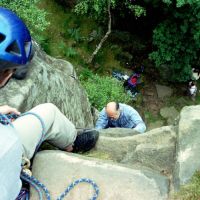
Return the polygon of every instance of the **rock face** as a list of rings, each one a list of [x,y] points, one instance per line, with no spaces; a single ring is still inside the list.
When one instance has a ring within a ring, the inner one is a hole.
[[[200,169],[200,161],[199,157],[200,147],[200,106],[183,107],[176,125],[164,126],[160,128],[153,129],[143,134],[139,134],[131,129],[112,129],[102,130],[97,144],[95,149],[85,156],[80,156],[73,154],[69,154],[59,151],[49,151],[38,153],[34,160],[33,169],[33,174],[47,186],[51,193],[54,200],[60,193],[64,191],[65,187],[75,179],[85,177],[94,179],[100,188],[100,195],[99,199],[115,200],[147,200],[164,200],[168,198],[169,188],[174,188],[178,189],[180,185],[187,183],[195,171]],[[78,80],[72,65],[66,61],[52,58],[44,53],[36,46],[36,53],[32,61],[27,78],[23,80],[10,80],[6,86],[0,90],[0,105],[8,104],[24,112],[41,103],[50,102],[58,106],[65,115],[75,124],[77,128],[86,128],[93,127],[93,117],[87,95]],[[93,191],[86,183],[75,188],[69,195],[70,200],[78,200],[87,199],[92,196]],[[157,85],[157,89],[159,98],[163,98],[171,95],[173,91],[169,88]],[[99,157],[99,155],[103,155],[104,160],[93,159],[88,157]],[[36,195],[33,191],[31,198],[33,200],[37,199]],[[174,112],[172,117],[173,117],[178,114]],[[167,110],[168,114],[173,112]],[[166,112],[161,112],[165,116]]]
[[[76,74],[74,70],[72,65],[68,62],[60,59],[56,59],[51,57],[47,55],[39,49],[39,47],[35,46],[36,52],[32,61],[30,65],[30,69],[27,78],[24,80],[19,80],[11,79],[6,86],[0,90],[1,99],[0,100],[0,105],[10,105],[17,108],[21,111],[24,112],[41,103],[49,102],[53,103],[59,107],[64,114],[78,127],[84,128],[87,127],[93,127],[93,118],[91,112],[90,105],[86,93],[77,79]]]
[[[86,156],[103,157],[104,161],[90,158],[73,154],[68,154],[57,151],[48,151],[39,153],[34,160],[33,174],[48,187],[51,192],[52,198],[58,196],[70,182],[78,178],[87,177],[96,181],[101,191],[99,199],[133,199],[140,200],[153,199],[160,200],[169,198],[170,189],[174,190],[178,190],[180,186],[188,182],[196,170],[200,170],[200,161],[198,157],[200,150],[200,141],[199,137],[200,131],[200,106],[192,106],[188,107],[184,107],[181,112],[177,126],[166,126],[149,131],[143,134],[139,134],[131,129],[114,128],[100,131],[100,137],[95,149]],[[69,199],[88,199],[88,195],[92,196],[92,190],[86,187],[80,189],[79,187],[69,194]],[[35,199],[36,193],[32,192],[32,199]],[[64,176],[68,177],[67,181]]]
[[[156,88],[158,96],[158,98],[162,98],[161,99],[165,97],[170,97],[172,95],[173,91],[171,88],[163,85],[156,84]]]
[[[118,128],[112,129],[107,129],[107,132],[112,132],[113,136],[116,133],[117,136],[121,130],[121,134],[120,137],[115,137],[110,137],[111,133],[106,136],[103,129],[100,133],[100,137],[96,146],[95,151],[108,155],[106,157],[116,162],[121,163],[132,165],[144,166],[163,173],[172,173],[174,165],[176,136],[175,127],[171,126],[165,126],[165,127],[154,129],[143,134],[138,134],[134,136],[129,136],[132,130],[132,134],[135,134],[135,131],[131,129],[122,129]],[[124,137],[121,137],[123,135],[124,133]]]
[[[199,158],[200,148],[200,106],[189,106],[183,108],[180,114],[179,128],[179,132],[177,140],[177,159],[174,177],[175,184],[176,188],[188,182],[196,170],[200,170],[200,162]]]
[[[163,118],[167,119],[168,124],[173,124],[173,123],[178,116],[179,116],[179,112],[176,110],[174,106],[170,106],[172,107],[165,107],[160,109],[160,114]]]
[[[56,199],[66,188],[71,182],[84,177],[92,179],[99,186],[99,193],[98,200],[125,200],[123,199],[132,200],[132,199],[139,200],[161,200],[167,199],[169,182],[167,178],[149,170],[135,169],[115,165],[101,161],[92,159],[85,159],[85,157],[66,153],[59,151],[44,151],[37,154],[34,160],[33,171],[34,175],[51,191],[51,198]],[[75,200],[85,200],[91,198],[93,195],[93,190],[89,184],[83,183],[78,185],[68,194],[66,199]],[[32,191],[31,200],[37,199],[37,193]]]

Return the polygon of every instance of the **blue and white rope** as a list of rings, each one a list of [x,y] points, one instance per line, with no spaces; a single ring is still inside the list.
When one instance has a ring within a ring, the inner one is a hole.
[[[42,194],[42,190],[43,190],[45,194],[46,200],[51,200],[50,194],[48,190],[45,186],[44,184],[43,184],[38,180],[34,177],[27,174],[23,172],[22,171],[21,178],[32,185],[36,190],[37,191],[39,196],[39,200],[43,200]],[[67,195],[74,187],[80,183],[87,183],[91,184],[94,190],[94,194],[92,198],[88,199],[91,200],[97,200],[99,193],[99,189],[96,183],[90,179],[86,178],[81,178],[71,183],[66,189],[56,200],[63,200]]]
[[[21,117],[29,114],[34,116],[40,121],[42,128],[42,135],[38,144],[36,148],[35,153],[36,153],[42,143],[44,139],[45,134],[46,132],[45,125],[42,119],[38,114],[31,112],[26,112],[22,114],[18,117]]]
[[[15,199],[18,200],[29,200],[29,193],[27,189],[23,188],[22,188],[17,198]]]
[[[43,184],[38,180],[34,177],[32,176],[30,176],[22,171],[21,176],[22,179],[27,182],[31,184],[38,193],[39,197],[39,200],[43,200],[42,191],[43,190],[45,194],[46,199],[48,200],[52,199],[50,198],[50,194],[48,190],[44,184]]]
[[[92,185],[95,193],[94,194],[92,198],[89,199],[92,200],[96,200],[98,197],[99,193],[99,189],[96,183],[90,179],[86,178],[82,178],[80,179],[79,179],[71,183],[66,189],[56,200],[63,200],[66,195],[77,185],[80,183],[84,183],[82,182],[88,183]]]

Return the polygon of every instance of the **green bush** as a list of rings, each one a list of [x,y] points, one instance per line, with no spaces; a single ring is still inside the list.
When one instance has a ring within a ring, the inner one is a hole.
[[[78,55],[77,51],[73,48],[71,47],[67,47],[65,50],[65,51],[64,55],[68,57],[72,57],[70,58],[77,56]]]
[[[88,82],[86,81],[90,78],[91,80],[94,75],[93,72],[89,69],[85,67],[81,72],[79,76],[80,80],[84,83],[84,82]]]
[[[7,8],[11,10],[17,14],[26,24],[28,27],[31,33],[32,37],[34,37],[36,40],[39,39],[41,31],[43,31],[49,24],[49,23],[46,19],[46,14],[45,10],[40,9],[37,7],[37,3],[41,0],[34,0],[30,1],[26,0],[1,0],[0,2],[0,6],[3,7]]]
[[[174,4],[168,5],[168,18],[160,23],[153,32],[153,43],[156,49],[150,54],[150,58],[155,61],[156,66],[164,77],[162,77],[166,79],[175,82],[183,82],[189,80],[191,77],[191,69],[199,59],[200,39],[200,32],[199,28],[200,24],[200,5],[199,1],[194,0],[186,1],[178,0],[175,8]],[[165,1],[170,4],[172,1]]]
[[[121,82],[111,77],[105,76],[93,75],[92,77],[91,74],[87,80],[82,80],[82,82],[88,94],[89,99],[93,106],[100,110],[109,102],[112,101],[116,101],[125,103],[129,103],[131,100],[130,96],[125,93]]]
[[[67,31],[71,37],[72,38],[77,42],[80,42],[83,38],[81,36],[80,32],[80,28],[70,28],[68,29],[67,30]]]

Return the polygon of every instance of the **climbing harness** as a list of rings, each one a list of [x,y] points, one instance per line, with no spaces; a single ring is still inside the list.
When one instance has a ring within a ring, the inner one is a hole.
[[[50,194],[46,186],[34,177],[29,169],[30,167],[30,161],[27,159],[23,157],[23,163],[21,175],[21,179],[30,184],[37,191],[39,198],[39,200],[43,200],[43,192],[44,192],[46,200],[51,200]],[[0,123],[7,124],[11,125],[14,129],[12,122],[12,119],[14,119],[30,114],[38,118],[41,123],[42,127],[42,135],[40,140],[36,148],[35,154],[43,141],[44,140],[45,130],[45,125],[41,117],[35,113],[31,112],[27,112],[22,114],[20,116],[14,115],[4,115],[0,114]],[[93,197],[88,200],[97,200],[99,193],[99,188],[96,183],[92,180],[88,178],[80,178],[71,183],[65,190],[56,200],[63,200],[64,198],[74,187],[80,183],[86,183],[91,184],[94,190],[94,194]],[[24,188],[22,188],[16,200],[29,200],[29,193],[28,189]]]

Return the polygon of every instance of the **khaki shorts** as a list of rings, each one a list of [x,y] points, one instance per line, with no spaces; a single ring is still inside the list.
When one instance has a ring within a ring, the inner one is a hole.
[[[66,118],[55,105],[50,103],[42,104],[35,107],[27,112],[35,113],[37,116],[30,114],[25,115],[18,118],[13,122],[14,127],[18,133],[20,139],[24,148],[24,156],[31,159],[34,154],[36,148],[42,137],[42,133],[43,131],[41,122],[39,118],[41,118],[44,124],[45,129],[44,133],[44,137],[43,141],[47,141],[51,144],[59,148],[64,150],[67,146],[73,143],[76,138],[77,132],[73,123]]]

